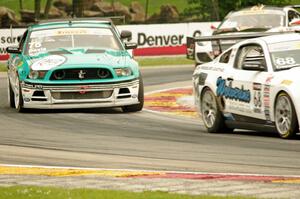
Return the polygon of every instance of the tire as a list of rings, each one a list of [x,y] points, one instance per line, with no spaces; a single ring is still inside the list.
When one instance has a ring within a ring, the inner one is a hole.
[[[24,104],[22,93],[21,85],[20,84],[19,77],[17,77],[16,80],[15,84],[16,88],[15,92],[14,93],[14,99],[15,109],[19,112],[24,112],[23,104]]]
[[[277,96],[275,104],[274,113],[275,123],[276,129],[278,133],[281,138],[288,139],[293,138],[298,130],[298,122],[296,112],[292,101],[288,94],[284,92],[282,92]]]
[[[144,105],[144,91],[143,80],[141,76],[140,75],[139,82],[139,86],[138,99],[140,103],[138,104],[126,106],[122,107],[123,112],[127,113],[130,112],[137,112],[142,110]]]
[[[224,118],[217,102],[216,96],[214,94],[209,88],[205,88],[201,96],[201,115],[208,132],[211,133],[217,133],[222,131],[228,133],[226,132],[231,132],[234,130],[232,129],[227,128],[224,122]]]
[[[8,96],[8,103],[11,108],[15,108],[15,104],[14,93],[12,89],[11,84],[8,76],[8,82],[7,80],[8,84],[7,86]]]

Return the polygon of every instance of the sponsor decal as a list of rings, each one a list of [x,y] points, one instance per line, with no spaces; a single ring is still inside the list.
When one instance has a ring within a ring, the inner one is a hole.
[[[262,84],[260,83],[255,83],[254,81],[253,86],[253,90],[260,91],[261,91],[262,87]]]
[[[238,103],[234,101],[232,101],[227,103],[226,101],[226,107],[224,107],[228,110],[233,110],[244,113],[249,113],[250,108],[249,105],[251,104],[247,103],[242,103],[244,102]]]
[[[257,113],[261,113],[262,102],[261,97],[262,99],[261,95],[261,91],[254,91],[254,112]]]
[[[89,90],[90,86],[80,86],[80,90],[79,93],[81,94],[85,94],[87,91],[88,88]]]
[[[265,85],[263,91],[263,95],[264,109],[265,117],[268,123],[269,122],[271,121],[270,110],[270,105],[271,107],[270,100],[270,85],[271,81],[273,78],[273,76],[270,76],[266,78]]]
[[[262,88],[262,84],[258,83],[253,83],[253,87],[254,93],[253,98],[254,108],[254,112],[257,113],[261,113],[262,103],[262,96],[261,92]]]
[[[290,80],[284,80],[280,83],[283,85],[287,85],[288,86],[292,84],[294,82]]]
[[[220,72],[224,72],[224,69],[222,68],[217,67],[213,66],[201,66],[201,69],[205,70],[216,71]]]
[[[138,45],[141,46],[147,45],[151,47],[152,46],[174,46],[183,44],[184,35],[162,35],[152,36],[147,35],[144,33],[138,33],[137,38],[138,36]]]
[[[217,96],[223,96],[227,99],[230,99],[238,101],[245,102],[249,103],[251,99],[251,94],[249,89],[247,90],[245,90],[243,86],[240,88],[235,87],[234,89],[232,86],[232,80],[231,82],[230,80],[228,85],[226,85],[226,80],[221,77],[219,77],[216,83],[217,89],[216,94],[217,92]]]

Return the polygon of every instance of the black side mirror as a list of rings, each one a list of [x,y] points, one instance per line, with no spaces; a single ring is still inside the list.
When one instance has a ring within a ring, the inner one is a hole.
[[[22,53],[20,52],[22,51],[18,48],[20,47],[10,46],[12,47],[7,47],[6,49],[7,53],[18,54]]]
[[[136,49],[137,47],[137,43],[125,43],[125,49],[127,50],[132,49]]]
[[[20,42],[22,38],[22,35],[21,35],[17,37],[17,41]]]
[[[122,40],[125,39],[131,40],[132,38],[132,33],[133,32],[129,31],[123,30],[125,31],[122,31],[120,36]]]
[[[187,49],[186,53],[187,59],[190,59],[195,60],[195,42],[193,37],[187,37],[186,43],[187,45]]]

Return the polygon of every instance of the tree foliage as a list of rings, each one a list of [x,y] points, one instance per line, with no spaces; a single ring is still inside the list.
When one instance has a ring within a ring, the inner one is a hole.
[[[234,10],[238,10],[245,7],[252,6],[260,4],[278,6],[290,5],[291,0],[187,0],[189,4],[189,8],[185,9],[183,15],[186,17],[194,18],[195,20],[208,21],[216,20],[217,21],[222,20],[229,12]]]

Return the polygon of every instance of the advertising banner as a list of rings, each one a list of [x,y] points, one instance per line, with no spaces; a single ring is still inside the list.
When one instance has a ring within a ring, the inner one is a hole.
[[[186,53],[186,36],[198,36],[203,35],[207,36],[212,34],[211,26],[217,26],[219,22],[205,22],[203,23],[186,23],[164,24],[135,25],[121,25],[117,26],[120,32],[123,30],[128,30],[132,32],[132,40],[129,42],[135,42],[138,44],[138,48],[133,51],[134,56],[147,56],[182,55]],[[22,35],[26,29],[22,28],[16,28],[11,30],[9,29],[0,29],[0,60],[4,61],[8,59],[8,55],[6,52],[6,48],[9,46],[17,46],[18,44],[17,37]]]

